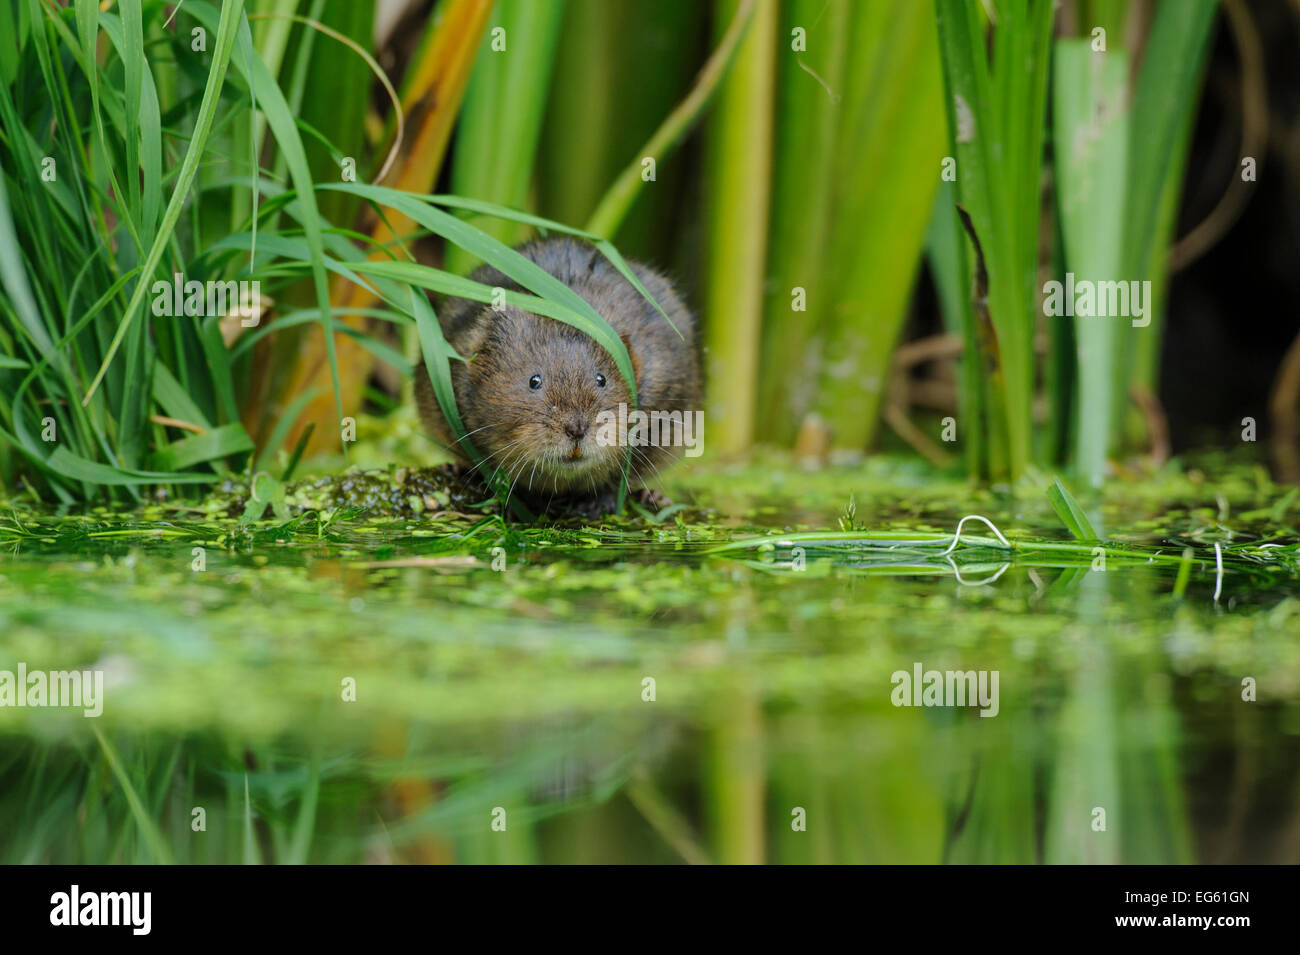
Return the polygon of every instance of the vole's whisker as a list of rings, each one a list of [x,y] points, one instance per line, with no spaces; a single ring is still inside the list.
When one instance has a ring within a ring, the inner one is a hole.
[[[514,467],[516,461],[520,461],[526,453],[526,448],[505,459],[498,470],[504,470],[507,481],[516,478]],[[508,506],[509,495],[507,495],[506,502]]]
[[[514,486],[518,479],[519,474],[522,474],[523,467],[521,465],[519,469],[519,473],[512,479],[507,493],[503,510],[508,509],[511,495],[512,495]],[[525,452],[521,452],[518,458],[523,458]]]
[[[632,446],[633,453],[641,458],[645,463],[654,479],[660,483],[660,490],[663,490],[662,477],[659,467],[654,464],[647,454],[636,447]],[[643,473],[634,463],[632,468],[636,473],[638,480],[643,480]]]
[[[520,438],[482,458],[478,464],[477,464],[467,472],[467,476],[471,475],[490,460],[497,455],[507,451],[526,440],[526,438]]]
[[[455,441],[454,444],[459,444],[471,436],[489,428],[501,427],[505,422],[494,422],[480,427],[468,432],[463,436]]]

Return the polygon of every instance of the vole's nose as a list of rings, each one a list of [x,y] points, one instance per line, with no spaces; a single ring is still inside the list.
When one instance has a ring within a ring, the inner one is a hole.
[[[565,425],[565,433],[571,438],[576,441],[584,437],[587,431],[588,424],[585,418],[577,416],[569,418]]]

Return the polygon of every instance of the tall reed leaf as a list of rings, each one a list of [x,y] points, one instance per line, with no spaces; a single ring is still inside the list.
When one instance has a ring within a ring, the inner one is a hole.
[[[795,0],[783,7],[782,36],[791,36],[795,29],[804,29],[808,42],[807,51],[781,50],[776,95],[776,122],[769,271],[771,278],[764,305],[757,438],[787,444],[815,401],[819,359],[816,336],[832,296],[815,292],[830,278],[826,259],[830,228],[840,191],[835,168],[836,123],[842,113],[851,10],[850,0]],[[812,287],[815,291],[804,313],[792,312],[790,289]],[[856,79],[866,77],[869,61],[854,59],[861,67]]]
[[[1168,277],[1165,256],[1172,237],[1210,36],[1217,6],[1215,0],[1186,0],[1182,3],[1159,3],[1148,35],[1130,113],[1128,184],[1124,230],[1124,265],[1128,277],[1152,281],[1151,324],[1137,332],[1130,360],[1129,382],[1151,394],[1155,392],[1163,324],[1163,309]]]
[[[706,190],[712,198],[706,238],[708,273],[703,306],[710,416],[718,436],[712,446],[724,454],[746,450],[752,442],[758,387],[758,364],[766,254],[772,143],[772,103],[778,18],[775,0],[757,0],[753,23],[736,53],[736,60],[721,87],[708,149]],[[737,0],[718,0],[719,30],[732,20],[738,6]]]
[[[1101,314],[1112,304],[1128,303],[1131,312],[1128,277],[1122,270],[1122,238],[1125,215],[1128,127],[1125,94],[1129,60],[1121,49],[1094,50],[1088,39],[1058,41],[1055,54],[1054,109],[1057,194],[1067,273],[1074,276],[1062,289],[1063,304],[1074,312],[1075,287],[1097,291],[1092,314],[1075,315],[1074,335],[1077,346],[1077,413],[1074,464],[1082,479],[1094,488],[1102,482],[1112,429],[1115,370],[1120,370],[1119,347],[1133,337],[1129,316]],[[1120,291],[1108,296],[1106,289]]]
[[[985,408],[1006,424],[990,428],[990,472],[997,477],[1019,477],[1032,457],[1032,407],[1034,376],[1033,343],[1038,307],[1037,278],[1041,172],[1053,5],[1051,0],[1011,0],[998,4],[993,34],[993,62],[988,61],[978,0],[935,0],[943,63],[951,156],[956,160],[956,192],[982,250],[987,278],[987,311],[996,337],[969,342],[968,354],[979,354],[997,373],[986,380]]]
[[[816,407],[831,428],[834,449],[849,460],[862,454],[874,436],[890,373],[893,351],[906,316],[936,188],[940,180],[944,135],[941,109],[942,85],[934,12],[925,5],[873,2],[851,4],[851,29],[835,132],[833,213],[822,272],[798,284],[820,303],[824,342]],[[783,302],[773,302],[777,321],[800,321],[802,314],[794,310],[791,288],[782,288]]]
[[[525,207],[546,106],[558,37],[566,6],[564,0],[497,0],[467,89],[452,165],[452,190],[459,195],[487,200],[515,207]],[[519,225],[506,220],[490,219],[474,223],[510,246],[518,243],[523,236]],[[447,250],[447,269],[468,274],[476,261],[457,246]],[[506,51],[493,50],[493,31],[500,26],[509,39]]]

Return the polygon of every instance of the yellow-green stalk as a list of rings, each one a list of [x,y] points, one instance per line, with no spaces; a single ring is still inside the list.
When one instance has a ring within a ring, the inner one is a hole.
[[[708,417],[713,448],[723,456],[747,450],[753,438],[766,257],[772,141],[772,106],[779,11],[775,0],[758,0],[753,22],[721,89],[711,130],[706,173],[706,194],[711,197],[711,212],[706,225],[707,272],[703,307],[709,399]],[[717,7],[719,30],[731,22],[737,0],[720,0]]]
[[[786,5],[777,50],[778,72],[771,228],[768,254],[770,282],[765,301],[757,439],[787,445],[816,398],[818,357],[814,332],[831,301],[824,253],[838,189],[834,166],[836,124],[844,106],[844,78],[851,9],[849,0],[796,0]]]
[[[895,347],[910,298],[933,199],[940,180],[944,138],[938,41],[933,10],[924,4],[855,3],[844,101],[836,141],[835,219],[829,243],[824,287],[817,292],[830,298],[825,318],[824,355],[817,407],[832,429],[834,449],[852,457],[861,453],[873,437]]]

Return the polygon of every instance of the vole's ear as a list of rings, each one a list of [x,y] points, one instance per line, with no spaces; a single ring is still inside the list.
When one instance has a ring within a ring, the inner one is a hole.
[[[482,366],[482,362],[475,364],[474,359],[482,351],[487,338],[487,329],[482,326],[476,325],[469,328],[459,341],[457,351],[471,369]]]
[[[630,358],[637,391],[639,394],[643,380],[641,364],[637,351],[634,348],[630,338],[626,333],[619,336],[628,352]]]

